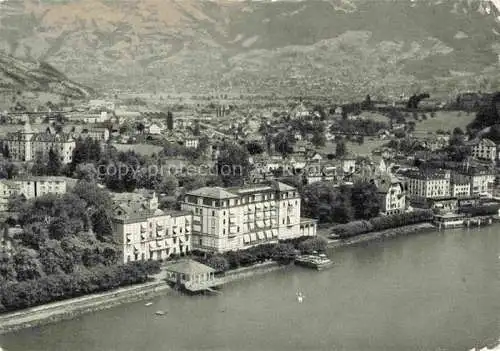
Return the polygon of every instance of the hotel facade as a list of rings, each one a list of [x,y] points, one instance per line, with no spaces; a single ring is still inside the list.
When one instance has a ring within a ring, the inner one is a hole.
[[[154,193],[149,196],[126,192],[125,196],[117,195],[114,200],[112,225],[114,239],[120,245],[122,252],[122,262],[127,262],[143,260],[157,260],[166,259],[173,255],[187,254],[191,249],[191,214],[183,211],[163,211],[158,208],[158,199]]]
[[[33,160],[38,156],[47,157],[51,149],[58,152],[61,162],[65,164],[72,162],[72,154],[76,144],[75,139],[70,135],[65,133],[55,134],[46,132],[40,133],[35,133],[33,132],[29,123],[26,123],[23,129],[16,132],[7,134],[4,141],[7,145],[11,158],[16,161],[21,161],[28,162]]]
[[[192,232],[192,245],[193,249],[215,252],[224,252],[244,249],[266,243],[275,243],[279,240],[296,238],[304,236],[316,236],[316,220],[300,218],[301,199],[297,190],[293,187],[277,182],[271,182],[267,184],[253,185],[237,188],[206,187],[187,193],[181,205],[181,209],[191,213],[193,217]]]

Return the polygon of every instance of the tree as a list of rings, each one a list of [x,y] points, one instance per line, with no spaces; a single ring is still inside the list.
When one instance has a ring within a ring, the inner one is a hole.
[[[173,195],[175,194],[175,190],[179,187],[179,182],[177,178],[173,176],[166,176],[159,185],[157,189],[159,193],[164,193],[168,195]]]
[[[347,155],[347,149],[346,144],[343,140],[339,140],[336,144],[336,157],[338,158]]]
[[[335,187],[333,183],[327,182],[317,182],[305,186],[302,195],[302,208],[305,216],[316,218],[318,219],[320,223],[334,223],[336,222],[345,223],[353,218],[353,212],[351,202],[351,197],[350,188],[346,186]]]
[[[210,255],[205,261],[204,263],[208,266],[216,270],[216,272],[224,272],[228,270],[229,269],[229,265],[227,260],[223,256],[217,255]]]
[[[261,154],[264,150],[261,144],[260,144],[256,142],[250,142],[246,144],[246,147],[250,155],[252,155]]]
[[[167,114],[166,121],[167,125],[167,129],[170,131],[172,131],[174,128],[174,120],[172,112],[168,111]]]
[[[136,128],[138,132],[142,134],[143,132],[144,134],[145,129],[145,125],[141,122],[139,122],[136,124]]]
[[[324,237],[318,236],[316,237],[310,238],[303,241],[298,245],[298,249],[300,250],[302,254],[311,254],[314,252],[322,252],[326,251],[328,243],[326,239]]]
[[[355,219],[369,219],[378,215],[380,211],[380,204],[377,187],[373,184],[366,182],[356,182],[353,186],[351,192],[351,201],[354,212]]]
[[[48,157],[47,170],[47,174],[52,176],[56,176],[60,175],[62,168],[62,162],[59,153],[56,149],[52,148],[49,151]]]
[[[221,146],[219,156],[217,160],[217,172],[221,178],[225,186],[235,186],[242,185],[244,181],[248,176],[250,169],[249,155],[247,150],[237,144],[226,142]]]
[[[3,148],[2,153],[5,158],[10,158],[10,152],[9,148],[7,144],[4,144]]]
[[[194,124],[193,131],[193,135],[195,136],[199,136],[201,132],[200,127],[199,121],[196,120]]]
[[[75,171],[75,176],[77,179],[84,180],[88,182],[93,182],[97,180],[98,176],[100,176],[97,169],[93,163],[85,163],[83,164],[78,164]]]
[[[368,109],[372,107],[373,105],[371,98],[371,96],[370,95],[366,95],[365,99],[362,104],[362,108],[364,109]]]
[[[85,213],[90,219],[93,231],[94,231],[99,239],[103,239],[111,236],[112,232],[111,222],[112,216],[112,201],[109,192],[99,187],[95,182],[79,181],[71,192],[79,197],[78,198],[84,201],[86,210]]]
[[[75,169],[77,164],[98,161],[101,157],[102,152],[101,151],[101,147],[98,141],[90,138],[77,138],[75,148],[73,151],[72,158],[72,165]]]
[[[281,132],[274,139],[275,150],[280,153],[284,156],[286,156],[293,152],[294,137],[290,134],[289,133]]]
[[[41,278],[44,274],[43,270],[40,263],[37,258],[37,253],[35,250],[23,248],[14,254],[13,261],[14,259],[14,265],[16,272],[16,277],[18,281],[23,281],[37,279]]]
[[[314,132],[311,141],[313,145],[317,148],[323,147],[325,145],[326,141],[326,137],[324,133],[322,132]]]

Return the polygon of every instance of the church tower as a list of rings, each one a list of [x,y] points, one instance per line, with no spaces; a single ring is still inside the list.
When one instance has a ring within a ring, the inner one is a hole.
[[[32,144],[33,132],[30,123],[28,118],[24,126],[23,132],[24,154],[24,161],[31,161],[33,158],[33,151]]]

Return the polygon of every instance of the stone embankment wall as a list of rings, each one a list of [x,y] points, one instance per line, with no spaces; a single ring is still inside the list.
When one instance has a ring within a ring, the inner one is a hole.
[[[145,298],[159,295],[171,288],[164,282],[158,281],[148,283],[130,287],[122,288],[109,292],[95,294],[48,304],[31,308],[16,312],[8,313],[0,315],[0,334],[10,332],[21,329],[47,324],[73,318],[82,314],[105,309],[124,303],[137,301]]]

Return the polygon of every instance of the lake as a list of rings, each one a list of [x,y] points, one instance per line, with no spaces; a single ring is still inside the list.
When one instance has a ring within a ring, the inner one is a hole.
[[[119,306],[112,309],[82,316],[76,319],[0,336],[0,345],[7,351],[81,351],[246,350],[382,350],[423,350],[427,351],[440,350],[466,351],[479,346],[494,345],[500,336],[500,226],[427,233],[337,249],[330,253],[335,263],[331,269],[320,272],[295,267],[223,286],[221,295],[188,297],[173,291],[162,297],[153,299],[153,305],[147,308],[144,302]],[[298,290],[306,296],[300,305],[296,297]],[[155,316],[155,310],[168,311],[165,316]]]

